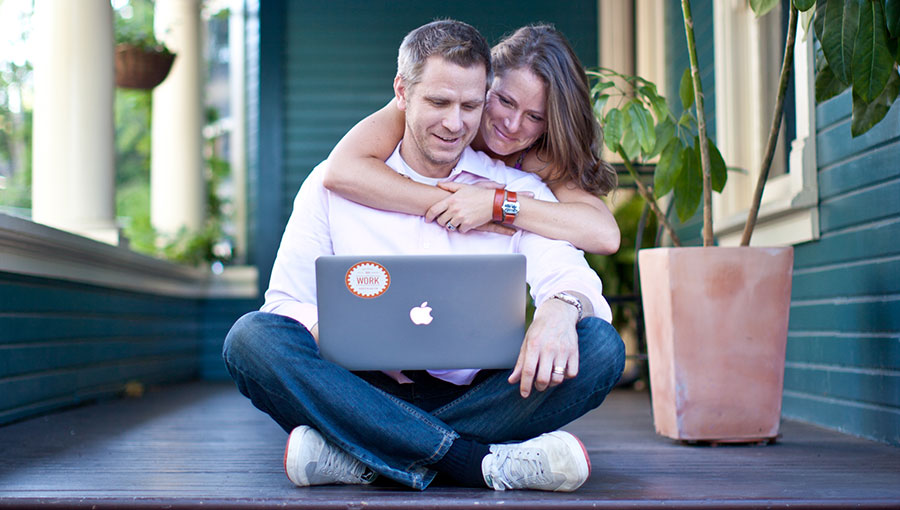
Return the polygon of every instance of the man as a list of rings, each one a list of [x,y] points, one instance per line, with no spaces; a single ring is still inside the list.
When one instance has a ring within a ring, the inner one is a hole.
[[[512,236],[494,233],[462,234],[418,217],[372,209],[338,197],[322,187],[323,165],[314,170],[300,189],[275,262],[263,309],[240,318],[225,340],[224,359],[241,392],[289,432],[284,468],[291,481],[300,486],[336,483],[370,483],[378,474],[417,489],[425,489],[438,472],[461,485],[503,489],[575,490],[588,479],[590,467],[588,455],[575,435],[556,430],[600,404],[620,376],[624,361],[623,344],[609,322],[611,316],[597,277],[572,245],[521,231]],[[318,352],[314,260],[322,254],[521,253],[527,256],[528,278],[537,308],[515,368],[511,371],[350,372],[320,357]],[[436,21],[412,31],[402,42],[394,87],[399,106],[406,112],[405,137],[387,164],[412,179],[432,184],[450,180],[469,184],[489,180],[505,184],[509,190],[533,192],[537,198],[552,200],[552,194],[536,177],[508,168],[467,147],[477,131],[490,77],[489,46],[473,27],[454,21]]]

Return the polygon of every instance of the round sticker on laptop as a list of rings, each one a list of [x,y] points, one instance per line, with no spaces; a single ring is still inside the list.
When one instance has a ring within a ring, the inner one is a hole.
[[[375,262],[361,262],[352,266],[346,274],[346,284],[349,290],[355,295],[362,298],[374,298],[384,294],[390,285],[390,275],[384,266]]]

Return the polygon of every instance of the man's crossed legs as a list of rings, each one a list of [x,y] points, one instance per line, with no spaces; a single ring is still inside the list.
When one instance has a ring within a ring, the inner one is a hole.
[[[481,467],[476,477],[493,488],[531,488],[547,490],[574,490],[588,478],[589,460],[580,442],[571,434],[556,430],[598,406],[620,378],[624,363],[624,345],[613,327],[606,322],[589,316],[578,323],[579,349],[579,375],[543,392],[536,391],[524,400],[519,393],[519,386],[507,383],[510,371],[482,371],[471,385],[458,387],[418,372],[411,374],[416,383],[402,386],[380,372],[353,373],[320,357],[315,340],[303,325],[288,317],[256,311],[241,317],[228,334],[223,351],[225,362],[240,391],[291,435],[286,449],[286,469],[293,482],[302,485],[325,483],[366,483],[377,474],[417,489],[425,489],[439,470],[458,480],[474,478],[453,470]]]

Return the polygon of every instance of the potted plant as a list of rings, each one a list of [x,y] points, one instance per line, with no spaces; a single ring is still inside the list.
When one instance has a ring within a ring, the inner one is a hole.
[[[683,76],[679,93],[684,112],[677,120],[653,84],[641,78],[621,75],[604,69],[590,73],[596,82],[592,90],[596,114],[605,127],[605,145],[622,158],[640,191],[677,247],[642,250],[639,257],[655,428],[659,434],[684,441],[747,442],[774,440],[779,430],[793,260],[793,247],[761,248],[749,247],[781,124],[785,93],[793,64],[793,49],[800,13],[812,9],[815,34],[821,45],[816,74],[816,99],[821,102],[852,86],[853,96],[852,136],[863,134],[883,118],[900,91],[897,66],[900,61],[900,0],[874,0],[861,2],[793,0],[777,97],[767,147],[739,248],[714,247],[711,205],[712,190],[721,191],[728,180],[725,163],[712,141],[708,140],[689,0],[682,0],[682,11],[691,66]],[[656,200],[667,195],[682,222],[703,205],[703,247],[684,247]],[[658,157],[652,185],[641,183],[631,163]],[[778,0],[750,0],[757,17],[778,5]],[[849,58],[857,48],[869,57]],[[610,99],[619,101],[609,109]]]
[[[116,86],[123,88],[149,90],[160,84],[167,76],[173,64],[175,56],[166,46],[157,40],[152,30],[144,31],[137,29],[117,18],[115,58]]]

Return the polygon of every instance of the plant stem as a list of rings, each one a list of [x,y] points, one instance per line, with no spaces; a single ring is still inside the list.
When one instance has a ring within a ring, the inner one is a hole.
[[[749,246],[753,231],[757,220],[764,188],[768,178],[777,143],[783,115],[783,109],[788,83],[793,66],[794,46],[797,31],[798,9],[791,4],[789,24],[778,90],[773,117],[763,162],[758,177],[750,210],[743,230],[740,246]]]
[[[682,244],[673,227],[669,222],[665,213],[659,208],[658,204],[650,190],[642,183],[639,176],[628,158],[620,146],[618,152],[627,170],[634,180],[639,193],[642,196],[669,234],[675,247],[681,247]]]
[[[692,14],[689,0],[681,0],[686,37],[689,53],[696,108],[697,114],[703,183],[703,247],[713,246],[714,242],[712,222],[712,203],[711,166],[708,143],[706,132],[706,122],[704,110],[703,97],[693,26]]]

